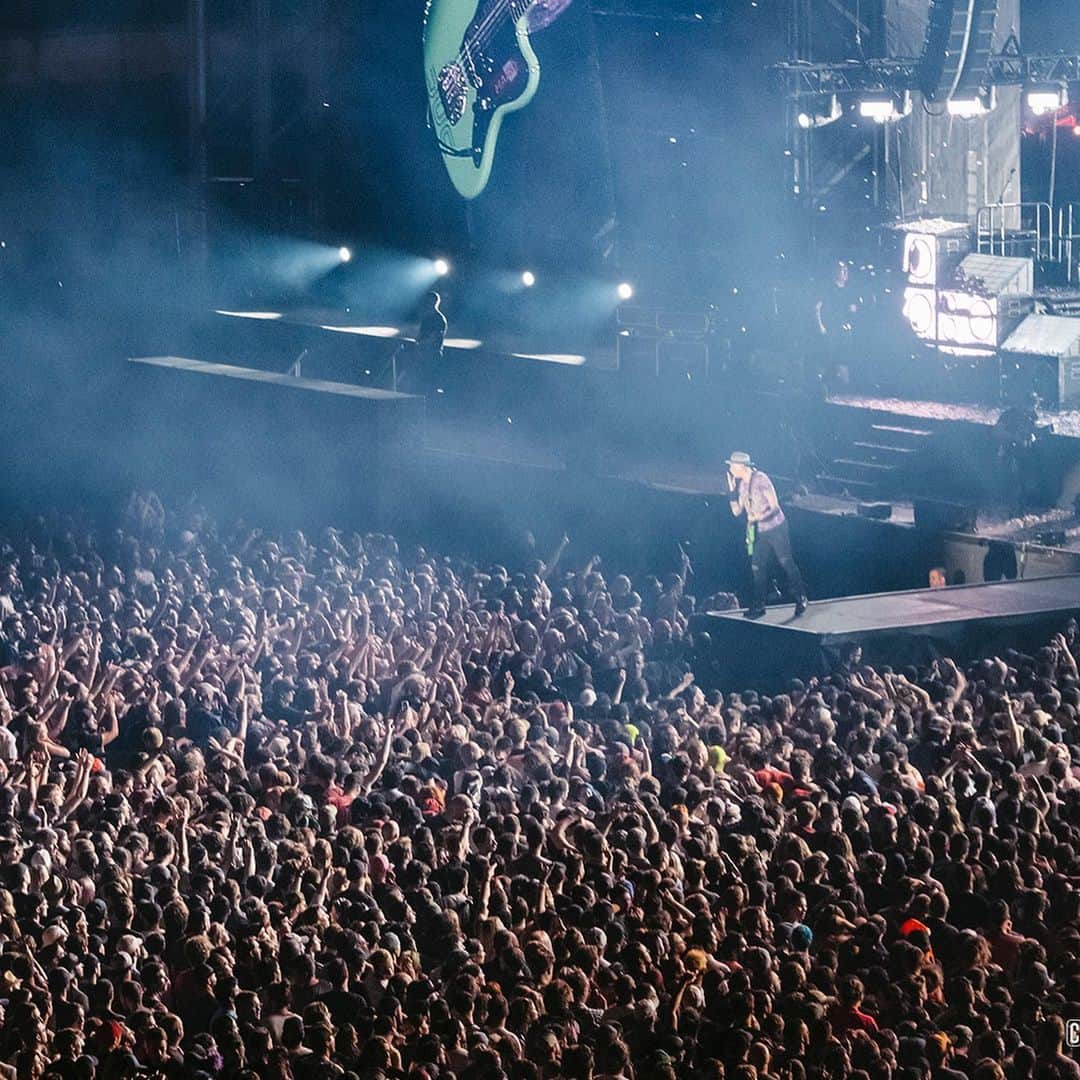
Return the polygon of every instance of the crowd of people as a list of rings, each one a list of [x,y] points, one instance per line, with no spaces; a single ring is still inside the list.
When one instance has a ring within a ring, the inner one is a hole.
[[[635,584],[595,560],[573,563],[565,540],[545,562],[491,567],[399,545],[387,535],[270,536],[242,526],[222,530],[192,507],[173,513],[143,494],[113,530],[55,516],[7,529],[0,552],[0,1073],[21,1080],[411,1078],[418,1080],[807,1080],[1080,1080],[1068,1043],[1080,1011],[1080,640],[1073,622],[1035,655],[1012,653],[963,667],[945,659],[922,671],[873,669],[851,648],[833,672],[768,696],[717,682],[708,642],[690,632],[691,566]]]

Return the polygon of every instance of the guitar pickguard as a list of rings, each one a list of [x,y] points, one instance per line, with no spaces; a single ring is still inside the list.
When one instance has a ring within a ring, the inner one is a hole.
[[[503,116],[524,106],[534,96],[539,80],[539,66],[529,43],[527,22],[528,0],[436,0],[429,0],[425,33],[425,59],[431,120],[450,176],[461,195],[473,199],[486,185]]]
[[[492,115],[499,106],[519,96],[528,80],[527,64],[518,44],[515,25],[508,19],[466,52],[470,58],[476,96],[474,106],[474,126],[472,144],[474,155],[482,153]],[[491,6],[501,0],[490,0],[478,8],[477,15],[465,36],[467,40],[478,35]]]

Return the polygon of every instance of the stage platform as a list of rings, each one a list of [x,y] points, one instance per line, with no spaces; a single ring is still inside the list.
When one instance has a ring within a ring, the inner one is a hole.
[[[832,405],[878,413],[889,414],[909,420],[929,421],[944,424],[963,424],[992,427],[1000,417],[1002,408],[968,403],[955,403],[860,394],[831,394],[826,401]],[[1063,438],[1080,439],[1080,410],[1058,410],[1040,409],[1037,414],[1039,423],[1046,426],[1051,433]]]
[[[795,619],[792,605],[772,606],[760,620],[747,620],[740,611],[703,613],[695,618],[694,631],[707,631],[712,639],[712,655],[721,672],[737,672],[741,684],[776,691],[793,678],[827,674],[837,664],[843,644],[859,642],[868,663],[922,663],[942,654],[965,660],[1015,647],[1038,649],[1080,608],[1080,574],[1027,580],[857,596],[812,602],[802,617]]]
[[[263,524],[300,520],[314,524],[374,523],[390,517],[406,471],[420,460],[424,446],[425,402],[422,397],[175,356],[130,358],[125,375],[144,403],[123,432],[129,452],[128,488],[150,486],[162,491],[176,489],[180,497],[195,490],[212,509]]]
[[[294,358],[301,349],[306,350],[305,364],[324,378],[331,371],[355,381],[389,379],[385,361],[400,346],[415,342],[415,322],[390,323],[374,318],[366,319],[342,309],[290,307],[277,311],[215,309],[213,319],[205,322],[195,347],[204,352],[227,342],[228,355],[244,355],[248,361],[273,364],[279,369]],[[614,341],[591,341],[586,348],[576,337],[553,327],[541,337],[480,328],[454,316],[444,350],[458,363],[479,357],[489,364],[509,365],[516,370],[535,366],[582,367],[611,372],[618,367]]]

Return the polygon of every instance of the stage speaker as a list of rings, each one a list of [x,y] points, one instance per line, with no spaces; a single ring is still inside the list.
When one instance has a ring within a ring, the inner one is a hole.
[[[914,521],[917,528],[938,532],[976,533],[977,508],[942,500],[926,499],[915,499],[914,504]]]
[[[970,232],[965,222],[943,223],[935,221],[916,221],[904,226],[903,268],[910,285],[934,288],[956,269],[961,259],[969,253],[971,246]]]
[[[858,516],[874,520],[889,520],[892,515],[892,506],[890,503],[878,502],[859,502],[857,506],[857,512]]]
[[[1033,309],[1033,259],[971,254],[964,258],[950,280],[939,287],[937,294],[937,342],[944,345],[993,350],[1002,346],[1009,335]]]
[[[946,64],[954,16],[958,15],[958,0],[931,0],[925,43],[919,71],[920,86],[927,98],[932,100],[946,81]],[[958,56],[951,71],[954,76]]]
[[[955,89],[959,93],[974,93],[983,88],[988,81],[990,58],[992,54],[994,31],[998,13],[998,0],[932,0],[919,72],[920,87],[929,101],[946,100]]]

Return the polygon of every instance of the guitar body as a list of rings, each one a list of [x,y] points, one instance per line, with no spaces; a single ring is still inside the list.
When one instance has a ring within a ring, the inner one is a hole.
[[[532,0],[429,0],[425,21],[423,49],[430,118],[451,180],[462,197],[472,200],[483,191],[490,177],[499,132],[504,117],[528,105],[539,87],[540,67],[529,40],[527,11]]]

